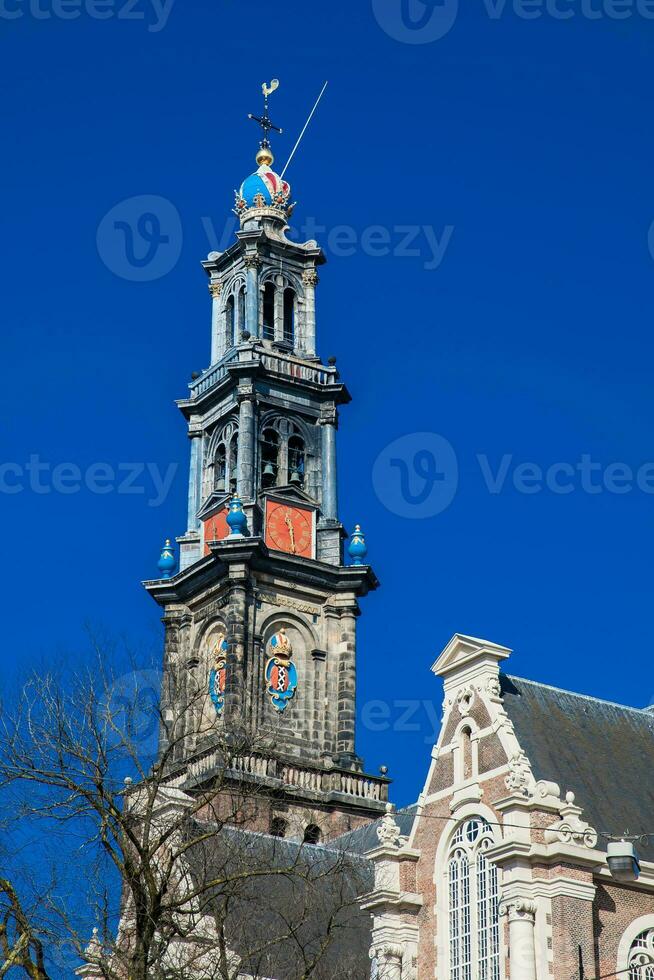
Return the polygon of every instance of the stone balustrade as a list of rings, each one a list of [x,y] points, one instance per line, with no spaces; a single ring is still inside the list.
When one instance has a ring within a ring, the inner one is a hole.
[[[229,366],[236,360],[246,360],[261,364],[268,372],[279,377],[286,377],[322,386],[333,384],[336,379],[336,369],[332,367],[315,366],[311,364],[304,363],[280,353],[265,353],[247,348],[234,348],[226,358],[208,369],[197,379],[189,385],[191,399],[198,398],[217,385],[227,377]]]
[[[386,781],[372,776],[336,768],[312,768],[254,753],[233,757],[229,762],[230,773],[239,773],[278,780],[290,789],[295,788],[321,793],[337,793],[372,802],[386,802],[388,798],[388,785]],[[210,750],[189,763],[187,772],[176,774],[168,784],[179,788],[189,779],[200,781],[223,767],[224,762],[217,751]]]

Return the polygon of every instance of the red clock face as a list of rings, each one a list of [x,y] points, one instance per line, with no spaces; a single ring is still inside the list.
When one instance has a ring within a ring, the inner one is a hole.
[[[307,558],[313,558],[313,514],[310,510],[296,506],[266,501],[266,544],[272,549]]]
[[[210,550],[208,544],[209,541],[221,540],[227,537],[231,531],[226,521],[226,517],[228,513],[228,508],[226,507],[212,516],[204,521],[204,552],[205,556],[209,554]]]

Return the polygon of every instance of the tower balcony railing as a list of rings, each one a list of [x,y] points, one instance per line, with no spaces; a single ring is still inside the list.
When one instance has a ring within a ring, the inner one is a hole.
[[[226,771],[224,755],[216,750],[209,749],[189,763],[185,773],[178,774],[172,782],[179,787],[189,779],[199,782],[209,778],[217,772],[239,774],[279,781],[290,790],[310,791],[319,794],[336,793],[372,803],[385,803],[388,799],[388,780],[340,768],[321,768],[302,765],[293,761],[276,758],[259,753],[250,753],[232,757]]]
[[[327,368],[304,363],[277,353],[262,353],[261,358],[261,363],[268,371],[279,376],[304,381],[319,385],[327,385],[335,383],[336,368]]]
[[[263,352],[248,345],[244,348],[233,348],[224,359],[208,369],[189,385],[191,398],[196,399],[218,384],[227,377],[230,365],[237,360],[259,363],[269,372],[279,377],[308,382],[315,385],[324,386],[332,384],[337,380],[337,372],[335,367],[326,367],[303,362],[295,358],[276,352]]]

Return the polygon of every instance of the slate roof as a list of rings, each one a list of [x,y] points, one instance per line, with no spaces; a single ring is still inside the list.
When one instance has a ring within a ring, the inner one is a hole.
[[[530,760],[535,778],[557,782],[563,794],[569,791],[575,792],[575,803],[583,808],[582,818],[599,832],[614,833],[654,833],[654,710],[629,707],[566,691],[514,676],[500,675],[504,704],[522,748]],[[637,845],[640,856],[646,861],[654,861],[654,835],[649,846]],[[607,843],[600,838],[599,848]]]
[[[317,980],[367,980],[370,972],[371,915],[360,909],[357,898],[372,889],[375,874],[370,863],[359,855],[331,845],[309,845],[225,826],[214,835],[191,844],[186,854],[192,878],[197,882],[233,879],[229,885],[216,887],[203,901],[204,914],[214,914],[219,921],[224,915],[229,947],[241,957],[241,969],[246,974],[290,980],[300,977],[329,935],[329,940],[312,975]],[[200,840],[211,825],[191,821],[188,828],[189,842]]]

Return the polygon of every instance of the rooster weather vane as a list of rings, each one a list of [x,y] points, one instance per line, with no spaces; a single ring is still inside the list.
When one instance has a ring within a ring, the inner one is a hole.
[[[273,124],[269,116],[268,100],[270,95],[274,93],[279,87],[280,83],[278,79],[274,79],[268,84],[264,82],[262,86],[262,90],[264,98],[264,112],[262,117],[258,117],[252,114],[248,114],[248,118],[254,121],[261,126],[263,133],[263,139],[260,144],[262,149],[270,150],[270,143],[268,136],[271,131],[276,132],[281,135],[284,131]]]

